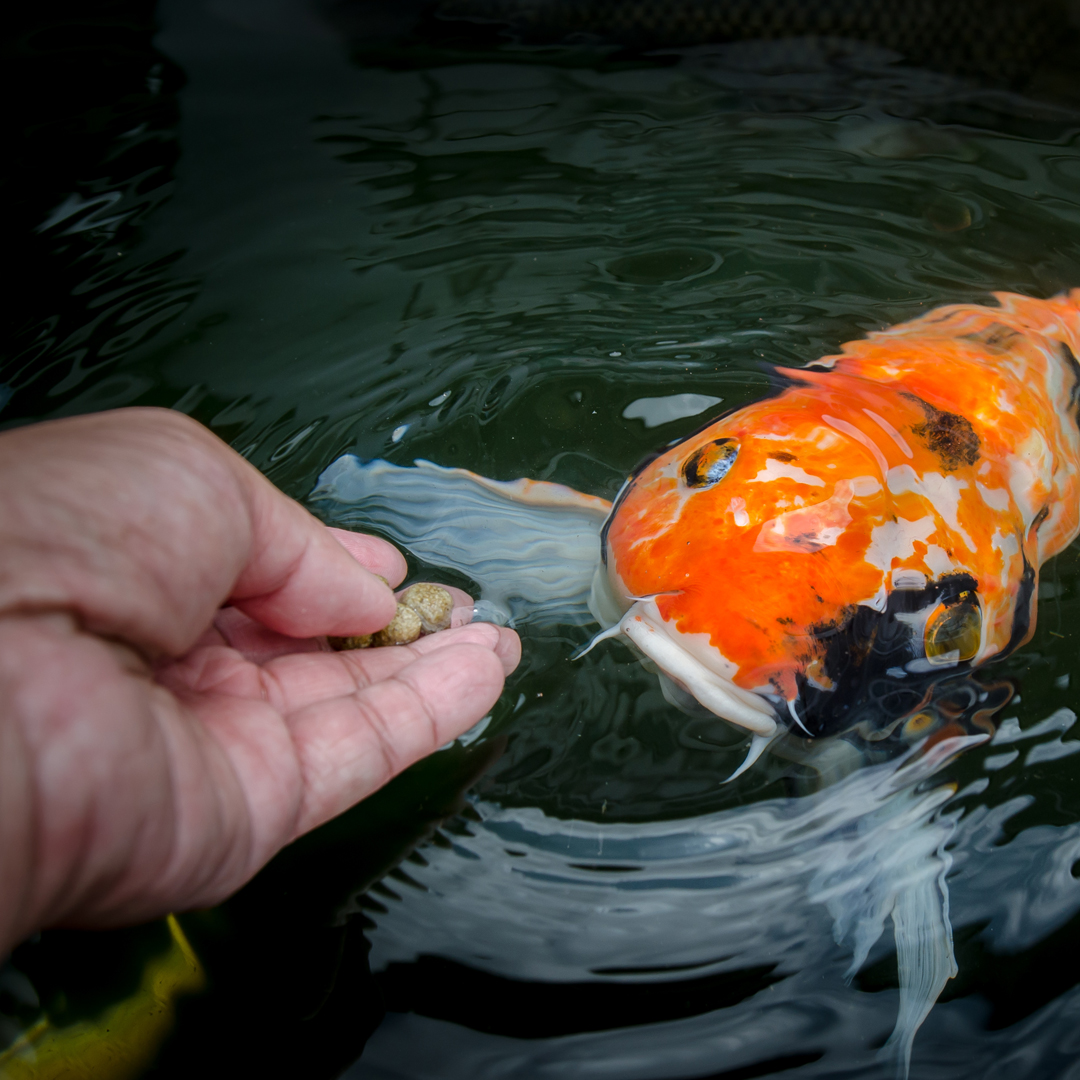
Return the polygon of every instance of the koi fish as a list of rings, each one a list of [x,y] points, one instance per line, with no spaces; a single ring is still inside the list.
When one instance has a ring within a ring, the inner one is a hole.
[[[380,529],[426,563],[464,572],[481,587],[476,616],[523,625],[600,623],[590,646],[621,636],[657,669],[666,698],[686,711],[705,710],[750,733],[750,746],[735,778],[786,732],[790,757],[811,746],[817,759],[852,747],[828,736],[855,733],[870,747],[891,740],[904,756],[843,778],[830,791],[830,807],[848,806],[852,788],[880,775],[882,798],[861,810],[858,850],[841,847],[807,894],[830,909],[837,939],[853,941],[852,977],[892,917],[901,990],[897,1028],[883,1050],[906,1078],[915,1034],[956,969],[949,916],[946,839],[954,818],[937,815],[951,787],[915,796],[915,788],[955,754],[991,739],[993,716],[1013,691],[976,684],[971,669],[1015,651],[1034,633],[1039,568],[1080,534],[1080,297],[1080,288],[1048,301],[997,293],[999,308],[955,304],[842,347],[842,352],[798,369],[776,369],[788,385],[776,395],[723,416],[645,463],[628,480],[613,503],[547,481],[497,481],[419,460],[411,469],[345,455],[324,471],[312,499],[335,524]],[[905,849],[897,850],[897,821],[905,822]],[[994,742],[1036,734],[1005,731]]]
[[[906,686],[1009,654],[1033,634],[1039,567],[1080,533],[1080,290],[1047,302],[999,293],[1000,309],[954,305],[858,341],[804,369],[779,371],[793,382],[780,396],[737,410],[640,468],[621,493],[602,535],[606,611],[620,610],[618,629],[698,702],[767,742],[784,719],[808,738],[837,733],[864,723],[881,724],[883,703],[892,716],[923,697]]]
[[[556,484],[526,480],[500,482],[419,461],[413,470],[344,456],[325,471],[314,495],[338,521],[378,525],[424,560],[465,571],[480,584],[482,602],[509,610],[517,620],[598,621],[604,629],[592,641],[621,635],[658,668],[666,698],[686,710],[705,709],[753,735],[740,774],[785,731],[809,740],[854,730],[875,739],[916,713],[934,682],[1012,653],[1034,632],[1039,568],[1080,533],[1080,288],[1047,301],[996,293],[999,307],[952,305],[843,346],[841,352],[800,369],[778,368],[787,389],[722,417],[647,462],[630,477],[613,503]]]
[[[45,1016],[0,1053],[0,1076],[7,1080],[133,1080],[144,1073],[174,1025],[178,998],[201,991],[207,982],[204,969],[173,914],[166,918],[170,947],[147,962],[138,988],[128,997],[108,1007],[100,1016],[60,1027]]]

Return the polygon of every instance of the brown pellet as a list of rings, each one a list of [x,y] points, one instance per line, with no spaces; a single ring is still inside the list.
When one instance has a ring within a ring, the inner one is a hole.
[[[453,608],[453,597],[444,587],[427,583],[419,583],[411,586],[403,592],[398,601],[410,608],[419,616],[424,633],[432,633],[445,629],[450,625]]]
[[[374,635],[373,644],[377,646],[400,645],[412,643],[420,637],[423,629],[420,616],[410,607],[398,602],[396,614],[391,621],[385,628]]]
[[[373,641],[373,635],[367,634],[342,637],[334,636],[328,637],[328,644],[336,651],[343,651],[367,648],[371,646]]]

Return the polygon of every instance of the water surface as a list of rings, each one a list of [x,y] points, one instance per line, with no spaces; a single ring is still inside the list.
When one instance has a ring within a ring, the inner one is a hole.
[[[36,240],[65,271],[37,300],[5,379],[8,422],[136,403],[176,406],[211,426],[294,497],[308,498],[323,468],[342,453],[466,467],[501,480],[530,475],[611,497],[641,457],[776,385],[769,365],[801,365],[859,335],[952,301],[986,301],[995,289],[1045,296],[1080,282],[1080,112],[1067,96],[1037,96],[909,66],[877,46],[827,38],[680,47],[661,55],[506,44],[470,55],[414,53],[383,66],[303,7],[165,3],[146,94],[173,103],[115,136],[107,160],[42,207]],[[895,845],[913,845],[908,866],[946,880],[959,970],[915,1040],[913,1076],[1075,1076],[1080,948],[1080,760],[1067,717],[1079,710],[1080,547],[1044,568],[1038,631],[1027,648],[981,675],[987,685],[1011,678],[1020,694],[999,717],[1017,737],[967,751],[883,815],[855,774],[823,793],[791,762],[768,760],[732,786],[720,786],[743,752],[727,726],[688,719],[665,704],[654,679],[615,643],[570,664],[588,628],[522,625],[526,656],[482,733],[433,757],[375,798],[287,852],[232,903],[184,921],[211,974],[211,990],[186,1002],[156,1070],[181,1076],[197,1057],[227,1067],[335,1076],[387,1010],[351,1080],[520,1077],[888,1076],[875,1055],[898,1015],[897,962],[889,920],[849,985],[856,932],[836,912],[886,912],[880,868]],[[157,139],[148,163],[120,153],[129,143]],[[117,952],[157,947],[118,935]]]

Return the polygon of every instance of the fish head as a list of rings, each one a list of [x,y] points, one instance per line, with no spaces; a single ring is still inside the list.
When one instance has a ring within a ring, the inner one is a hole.
[[[929,681],[970,666],[984,650],[982,580],[948,555],[932,519],[908,550],[900,542],[882,559],[874,554],[890,531],[903,530],[886,474],[862,439],[829,414],[829,405],[777,399],[756,404],[719,420],[645,464],[624,486],[603,532],[604,588],[622,615],[621,628],[677,688],[714,713],[759,735],[771,735],[780,723],[805,736],[831,735],[866,722],[877,728],[918,708]],[[929,574],[923,556],[938,538],[944,560]]]

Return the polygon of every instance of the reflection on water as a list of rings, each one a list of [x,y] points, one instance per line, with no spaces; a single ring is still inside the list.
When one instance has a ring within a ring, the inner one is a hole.
[[[399,1013],[376,1035],[352,1077],[615,1077],[702,1076],[784,1055],[805,1062],[804,1076],[893,1075],[888,1056],[873,1052],[888,1036],[897,993],[865,993],[896,985],[886,972],[892,941],[880,937],[891,917],[901,978],[915,966],[923,973],[900,995],[898,1032],[918,1017],[953,969],[951,921],[958,926],[985,925],[984,944],[993,951],[1012,952],[1062,927],[1080,908],[1080,885],[1070,871],[1080,854],[1080,827],[1030,829],[1010,844],[998,846],[1005,824],[1026,802],[1014,799],[990,811],[972,802],[985,785],[975,782],[959,793],[927,782],[962,740],[913,762],[865,768],[813,797],[768,800],[682,821],[624,825],[551,818],[539,811],[476,803],[479,819],[443,850],[430,849],[425,867],[409,866],[410,887],[380,892],[372,962]],[[970,1003],[933,1012],[917,1042],[915,1076],[1007,1076],[1008,1051],[1029,1039],[1034,1023],[985,1039],[986,1005]],[[1080,1004],[1074,991],[1038,1020],[1065,1034]],[[1073,1050],[1067,1038],[1042,1054],[1039,1067],[1062,1063]],[[467,981],[472,993],[465,1001],[451,991],[467,967],[489,975]],[[976,1056],[947,1047],[978,1033],[985,1040]],[[636,1027],[611,1016],[609,991]],[[1076,721],[1070,711],[1055,718],[1058,728]],[[447,1030],[454,1021],[472,1032]],[[844,984],[861,968],[854,988]]]
[[[1080,743],[1059,738],[1075,724],[1076,714],[1065,707],[1027,730],[1012,716],[995,729],[993,719],[1014,695],[1013,687],[958,674],[913,697],[919,714],[881,712],[880,723],[860,738],[804,740],[794,731],[771,745],[774,756],[802,766],[803,798],[768,799],[692,819],[690,840],[679,827],[607,825],[605,796],[598,823],[581,835],[554,819],[539,846],[571,860],[569,870],[603,872],[604,886],[641,895],[630,906],[600,892],[569,888],[584,880],[534,860],[508,869],[555,887],[556,897],[511,894],[500,867],[488,903],[480,902],[474,887],[486,874],[464,867],[471,884],[460,892],[468,912],[483,923],[497,917],[489,908],[554,916],[556,926],[578,928],[602,917],[590,944],[602,949],[608,966],[592,964],[572,974],[640,976],[695,970],[694,987],[754,971],[746,998],[770,984],[752,985],[768,968],[749,967],[738,945],[760,936],[773,956],[804,927],[803,900],[824,905],[833,919],[833,937],[853,953],[844,981],[858,975],[890,919],[894,933],[900,1007],[895,1029],[881,1050],[901,1078],[908,1076],[913,1039],[950,978],[957,975],[946,877],[952,858],[944,852],[957,818],[936,812],[956,791],[950,784],[927,790],[926,783],[954,755],[989,741],[999,745],[1059,735],[1029,750],[1024,764],[1070,757]],[[590,593],[607,506],[558,487],[499,483],[422,461],[410,469],[346,455],[325,470],[313,495],[320,512],[336,525],[375,527],[430,566],[466,573],[479,590],[478,614],[495,613],[524,632],[540,626],[574,626],[589,621]],[[683,954],[662,931],[670,965],[635,954],[643,936],[623,915],[657,916],[662,928],[673,917],[682,929],[685,904],[722,922],[722,932],[695,927],[690,939],[696,949],[706,942],[730,963],[706,976],[713,964]],[[520,980],[521,950],[508,943],[491,954],[489,933],[476,953],[473,924],[464,935],[473,949],[463,960]],[[732,781],[761,784],[764,762],[752,778],[743,764],[693,792],[700,806],[709,790],[729,804],[739,802]],[[720,733],[719,746],[740,738],[716,717],[695,708],[695,722],[666,717],[668,728]],[[641,787],[610,793],[613,817],[633,806],[638,817],[650,803],[671,813],[671,798],[657,805]],[[459,891],[435,887],[434,924],[442,928]],[[543,1019],[523,1022],[531,1036],[554,1035],[551,1005],[538,1004]],[[457,1019],[423,993],[421,1005],[406,992],[407,1009]],[[517,820],[499,829],[490,813],[484,820],[500,839],[515,841]],[[985,760],[985,769],[1002,768],[1020,756],[1017,749]],[[565,958],[568,951],[549,927],[541,946]],[[772,761],[772,775],[795,787],[796,774]],[[611,1001],[593,1021],[591,1030],[611,1026]],[[573,976],[548,970],[543,977],[565,988]],[[691,891],[672,904],[666,896],[673,884]],[[682,1014],[714,1010],[719,1004],[711,998]],[[492,858],[464,848],[459,853],[492,866]],[[889,732],[910,716],[902,729],[912,750]],[[503,1021],[493,1030],[506,1035],[522,1025]],[[628,765],[633,751],[609,760],[616,767]],[[488,732],[488,717],[466,739]],[[968,785],[965,795],[983,791],[985,782]],[[602,738],[589,748],[594,759],[605,742]],[[641,1025],[661,1018],[652,1013],[635,1021]],[[662,874],[641,873],[658,861]],[[513,858],[524,858],[528,851],[506,849]],[[444,941],[432,953],[446,957]],[[709,856],[723,851],[722,866]],[[753,933],[739,921],[748,915]]]
[[[39,275],[24,354],[0,377],[4,421],[131,403],[176,405],[209,425],[300,498],[340,455],[465,467],[499,479],[548,478],[610,498],[640,458],[699,426],[698,400],[735,408],[769,391],[768,363],[800,365],[869,330],[999,288],[1043,296],[1080,282],[1080,115],[1068,94],[1036,96],[907,65],[874,44],[821,38],[671,48],[663,57],[493,42],[467,55],[455,43],[405,49],[384,67],[299,4],[166,3],[141,92],[175,102],[114,131],[118,159],[87,156],[84,175],[34,211],[36,235],[66,276]],[[676,713],[635,660],[617,649],[568,662],[589,631],[573,619],[523,624],[525,661],[471,749],[489,756],[464,816],[451,817],[392,878],[369,882],[427,833],[406,826],[433,813],[409,784],[454,785],[455,747],[274,866],[222,912],[184,922],[216,990],[186,1006],[158,1068],[189,1076],[191,1060],[306,1062],[308,1074],[331,1076],[357,1054],[371,1014],[360,947],[331,945],[341,923],[366,930],[388,1015],[350,1075],[357,1080],[562,1076],[658,1079],[723,1075],[893,1076],[893,1060],[878,1054],[897,1024],[908,1034],[957,963],[914,1043],[913,1077],[1067,1077],[1079,1052],[1080,895],[1072,869],[1080,858],[1080,760],[1070,728],[1077,708],[1080,548],[1044,567],[1035,640],[978,678],[1019,689],[991,743],[923,764],[770,761],[722,788],[741,752],[726,727]],[[414,572],[469,587],[468,575],[421,553]]]

